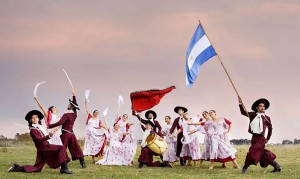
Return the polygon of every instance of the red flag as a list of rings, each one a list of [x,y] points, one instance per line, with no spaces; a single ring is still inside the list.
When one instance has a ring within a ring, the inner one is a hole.
[[[135,111],[140,112],[151,108],[159,103],[162,97],[164,97],[165,94],[171,92],[174,88],[175,90],[175,86],[171,86],[171,87],[161,90],[155,89],[144,91],[134,92],[130,94],[132,105],[132,110]]]

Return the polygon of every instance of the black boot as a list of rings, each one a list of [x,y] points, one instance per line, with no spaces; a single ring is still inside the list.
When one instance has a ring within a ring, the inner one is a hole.
[[[244,165],[242,169],[242,172],[240,173],[245,174],[249,166]]]
[[[139,164],[138,168],[142,168],[143,167],[143,163],[139,163]]]
[[[80,157],[82,158],[79,158],[80,163],[82,167],[82,168],[86,168],[86,163],[85,165],[84,157]]]
[[[180,159],[180,165],[183,166],[185,165],[184,162],[183,158],[181,156]]]
[[[281,166],[275,161],[274,160],[271,164],[274,168],[271,172],[271,173],[280,172],[281,172]]]
[[[68,168],[67,163],[63,163],[62,165],[61,163],[61,168],[60,173],[63,174],[72,174],[72,173]]]
[[[8,172],[25,172],[25,169],[21,166],[19,164],[15,163],[16,164],[12,164],[14,165],[8,169]]]

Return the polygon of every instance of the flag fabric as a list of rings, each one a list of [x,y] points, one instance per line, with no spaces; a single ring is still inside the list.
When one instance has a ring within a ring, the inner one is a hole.
[[[191,40],[187,51],[186,58],[186,86],[191,87],[194,83],[198,75],[201,66],[208,60],[212,57],[216,55],[216,53],[214,49],[209,40],[205,34],[203,27],[199,24]]]
[[[130,96],[132,104],[132,112],[136,111],[139,112],[149,109],[153,107],[158,104],[164,95],[170,92],[174,89],[175,89],[175,86],[171,86],[171,87],[161,90],[155,89],[144,91],[140,91],[131,93]]]

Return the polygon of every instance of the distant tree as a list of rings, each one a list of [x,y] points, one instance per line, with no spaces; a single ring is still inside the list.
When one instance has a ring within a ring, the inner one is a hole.
[[[294,139],[294,144],[300,144],[300,139]]]
[[[282,144],[285,145],[293,144],[293,142],[289,140],[284,140],[283,139]]]
[[[16,140],[19,140],[20,134],[18,133],[17,132],[14,139]]]
[[[31,134],[27,133],[22,134],[16,133],[15,138],[15,140],[22,141],[31,141],[32,140],[30,135]]]
[[[6,140],[8,138],[2,135],[0,135],[0,140]]]
[[[247,145],[251,144],[251,140],[245,139],[234,139],[229,141],[234,145]]]

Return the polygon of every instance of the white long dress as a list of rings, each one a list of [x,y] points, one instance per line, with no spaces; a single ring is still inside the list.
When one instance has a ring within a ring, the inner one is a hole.
[[[169,136],[169,134],[168,136],[170,130],[172,126],[172,124],[168,124],[170,125],[166,125],[163,129],[163,131],[166,135],[165,134],[164,138],[168,146],[168,148],[163,155],[163,161],[171,162],[175,162],[179,159],[178,158],[176,155],[176,149],[177,143],[177,139],[174,138],[174,135]],[[176,134],[176,131],[174,131],[173,134]]]
[[[85,140],[83,154],[89,156],[97,156],[102,155],[104,154],[104,150],[107,142],[107,133],[102,130],[101,129],[102,124],[100,119],[99,118],[95,119],[92,119],[92,117],[89,113],[88,120],[88,124],[86,125],[85,136]]]
[[[207,131],[203,147],[203,150],[201,158],[203,160],[209,160],[217,162],[225,162],[234,160],[235,158],[236,149],[232,147],[228,138],[226,134],[224,134],[224,132],[228,127],[228,125],[223,117],[218,122],[208,121],[205,122],[204,126],[207,130]]]
[[[182,150],[179,157],[190,158],[195,161],[198,160],[200,160],[201,156],[200,147],[199,137],[198,132],[195,133],[190,135],[189,134],[187,138],[185,135],[185,139],[183,141],[182,139],[183,145]],[[187,125],[189,124],[185,121],[184,120],[182,125],[183,127],[183,134],[186,135],[190,132],[190,131],[197,130],[197,128],[193,125]],[[188,140],[189,137],[189,142]]]
[[[123,133],[128,132],[129,134],[123,137],[121,141],[123,144],[127,146],[127,154],[130,159],[131,157],[131,161],[133,161],[136,153],[137,147],[137,143],[136,139],[134,135],[134,131],[133,126],[129,126],[128,123],[123,121],[124,120],[120,120],[116,123],[118,123],[120,127],[120,132]]]
[[[63,145],[60,137],[61,133],[61,126],[59,126],[59,128],[48,141],[50,144],[55,145]],[[50,113],[47,114],[50,115],[48,114],[52,115],[48,117],[50,117],[50,124],[53,124],[59,121],[60,119],[57,115]],[[53,129],[49,129],[47,131],[49,132]]]
[[[113,130],[109,134],[109,142],[110,140],[109,146],[104,155],[103,159],[102,159],[95,163],[101,165],[131,165],[131,163],[132,159],[130,155],[128,155],[128,145],[120,142],[122,140],[123,136],[122,134]]]

